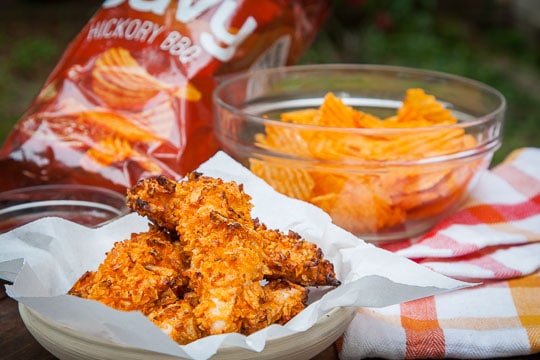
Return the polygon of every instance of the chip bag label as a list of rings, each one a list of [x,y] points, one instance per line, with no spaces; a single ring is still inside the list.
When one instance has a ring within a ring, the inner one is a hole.
[[[68,47],[38,95],[8,136],[0,151],[0,161],[6,174],[0,182],[0,190],[47,183],[76,183],[102,186],[123,192],[141,178],[159,174],[177,178],[193,170],[217,151],[219,146],[212,129],[212,91],[221,78],[240,71],[294,64],[312,41],[325,18],[329,8],[329,1],[299,0],[261,0],[257,1],[209,0],[106,0]]]
[[[103,21],[93,24],[88,31],[86,39],[88,41],[103,39],[124,39],[137,41],[150,44],[154,42],[157,36],[164,31],[164,27],[149,20],[143,21],[139,19],[131,19],[114,18]]]

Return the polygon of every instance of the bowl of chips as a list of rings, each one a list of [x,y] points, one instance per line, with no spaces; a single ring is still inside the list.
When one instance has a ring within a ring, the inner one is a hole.
[[[214,129],[224,151],[239,161],[281,193],[314,204],[327,212],[335,223],[367,241],[380,242],[400,240],[421,235],[454,211],[466,197],[478,178],[490,165],[494,152],[500,147],[506,104],[504,96],[494,88],[471,79],[429,70],[380,65],[326,64],[283,67],[240,74],[223,81],[214,91]]]

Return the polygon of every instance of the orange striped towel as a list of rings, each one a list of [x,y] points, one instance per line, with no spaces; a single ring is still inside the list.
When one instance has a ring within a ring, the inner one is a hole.
[[[358,359],[367,357],[417,359],[422,358],[487,358],[515,356],[540,353],[540,149],[524,148],[514,152],[501,164],[483,175],[470,197],[461,209],[440,223],[427,234],[421,237],[387,245],[387,249],[416,261],[442,274],[459,279],[480,282],[481,285],[383,308],[360,308],[340,343],[339,359]]]

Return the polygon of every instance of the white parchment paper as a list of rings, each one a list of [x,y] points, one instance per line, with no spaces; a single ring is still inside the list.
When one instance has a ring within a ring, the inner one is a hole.
[[[96,302],[65,295],[75,281],[87,270],[95,270],[116,241],[124,240],[134,232],[147,231],[148,221],[136,214],[130,214],[97,229],[87,228],[60,218],[44,218],[0,235],[0,277],[14,283],[6,286],[8,295],[45,316],[80,332],[129,346],[181,357],[196,359],[207,359],[217,352],[220,346],[231,345],[261,351],[269,337],[282,336],[307,329],[332,308],[341,306],[382,307],[457,289],[471,285],[442,276],[409,260],[368,244],[346,231],[332,224],[329,215],[311,205],[279,194],[241,165],[222,152],[218,152],[198,169],[202,174],[242,183],[245,190],[252,198],[254,206],[253,217],[257,217],[270,228],[296,231],[307,240],[317,243],[335,266],[336,273],[342,285],[321,295],[320,291],[313,290],[309,306],[284,326],[273,325],[247,337],[239,334],[228,334],[207,337],[184,346],[178,345],[138,312],[120,312]]]

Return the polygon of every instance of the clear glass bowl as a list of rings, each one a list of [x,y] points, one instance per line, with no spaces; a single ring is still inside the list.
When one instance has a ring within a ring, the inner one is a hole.
[[[287,195],[313,203],[328,212],[336,224],[369,241],[387,241],[413,237],[424,233],[457,208],[474,185],[479,175],[489,167],[493,153],[500,147],[506,103],[504,96],[495,89],[473,80],[449,74],[419,69],[378,65],[327,64],[285,67],[240,74],[226,80],[214,90],[214,128],[223,150],[260,176],[277,190]],[[419,87],[443,104],[459,120],[456,124],[411,128],[351,128],[308,125],[280,121],[280,113],[302,109],[319,107],[327,93],[331,92],[346,104],[370,114],[384,118],[396,113],[407,90]],[[386,159],[368,159],[345,153],[318,152],[314,157],[313,146],[337,139],[348,142],[343,147],[349,149],[362,146],[362,141],[399,140],[417,154],[409,160],[392,156],[393,148],[385,148]],[[463,151],[426,156],[422,154],[423,138],[434,138],[440,130],[449,132],[458,131],[474,139],[474,145]],[[270,148],[259,141],[260,136],[267,136],[269,131],[288,135],[282,138],[283,146]],[[309,149],[291,150],[291,143],[299,138],[317,138],[320,142],[310,143]]]
[[[16,227],[44,217],[51,216],[61,217],[91,227],[96,227],[130,212],[126,204],[125,197],[118,193],[104,188],[86,185],[64,184],[48,184],[17,189],[0,193],[0,233],[8,231]]]

